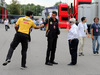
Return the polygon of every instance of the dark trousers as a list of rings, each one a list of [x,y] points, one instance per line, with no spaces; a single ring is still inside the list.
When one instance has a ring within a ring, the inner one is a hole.
[[[25,67],[26,63],[27,50],[28,46],[28,35],[27,34],[19,33],[20,32],[16,33],[14,38],[10,46],[7,56],[6,60],[11,59],[12,56],[14,51],[18,45],[20,42],[22,46],[21,54],[22,56],[21,66],[24,67]]]
[[[76,63],[77,65],[77,52],[79,40],[77,39],[75,39],[71,41],[69,39],[69,47],[71,58],[71,63],[75,65]]]
[[[56,49],[57,39],[58,38],[49,38],[47,39],[48,43],[48,44],[47,48],[48,46],[47,50],[46,59],[46,63],[50,62],[54,62]]]
[[[31,38],[30,31],[28,37],[29,42],[31,42]]]
[[[5,29],[6,31],[10,28],[9,27],[8,25],[5,25]]]

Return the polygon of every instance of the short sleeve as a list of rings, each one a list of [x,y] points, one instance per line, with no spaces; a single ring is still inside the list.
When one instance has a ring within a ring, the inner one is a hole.
[[[45,27],[48,23],[48,19],[46,19],[44,23]]]
[[[86,25],[86,29],[88,29],[87,24]]]
[[[92,23],[91,28],[91,29],[94,28]]]
[[[36,26],[34,22],[32,22],[32,27],[35,28]]]
[[[20,17],[16,23],[16,25],[19,25],[20,23]]]

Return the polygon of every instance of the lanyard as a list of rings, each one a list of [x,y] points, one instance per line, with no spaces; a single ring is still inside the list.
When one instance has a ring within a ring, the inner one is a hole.
[[[99,24],[95,24],[96,28],[96,32],[100,31],[98,30],[99,28]]]
[[[99,25],[100,24],[95,24],[95,25],[98,30]]]

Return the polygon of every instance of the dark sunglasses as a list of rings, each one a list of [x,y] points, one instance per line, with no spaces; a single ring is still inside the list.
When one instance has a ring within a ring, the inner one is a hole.
[[[69,22],[72,23],[74,22]]]

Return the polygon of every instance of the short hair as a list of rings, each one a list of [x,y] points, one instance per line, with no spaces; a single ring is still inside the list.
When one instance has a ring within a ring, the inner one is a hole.
[[[57,16],[57,12],[56,11],[52,11],[52,14],[56,14]]]
[[[41,19],[44,20],[44,18]]]
[[[27,11],[26,14],[26,16],[30,16],[34,14],[33,13],[32,11]]]
[[[97,19],[99,20],[99,18],[97,17],[95,17],[94,19],[94,23],[96,18]]]
[[[86,18],[87,17],[82,17],[81,19],[82,23]]]

